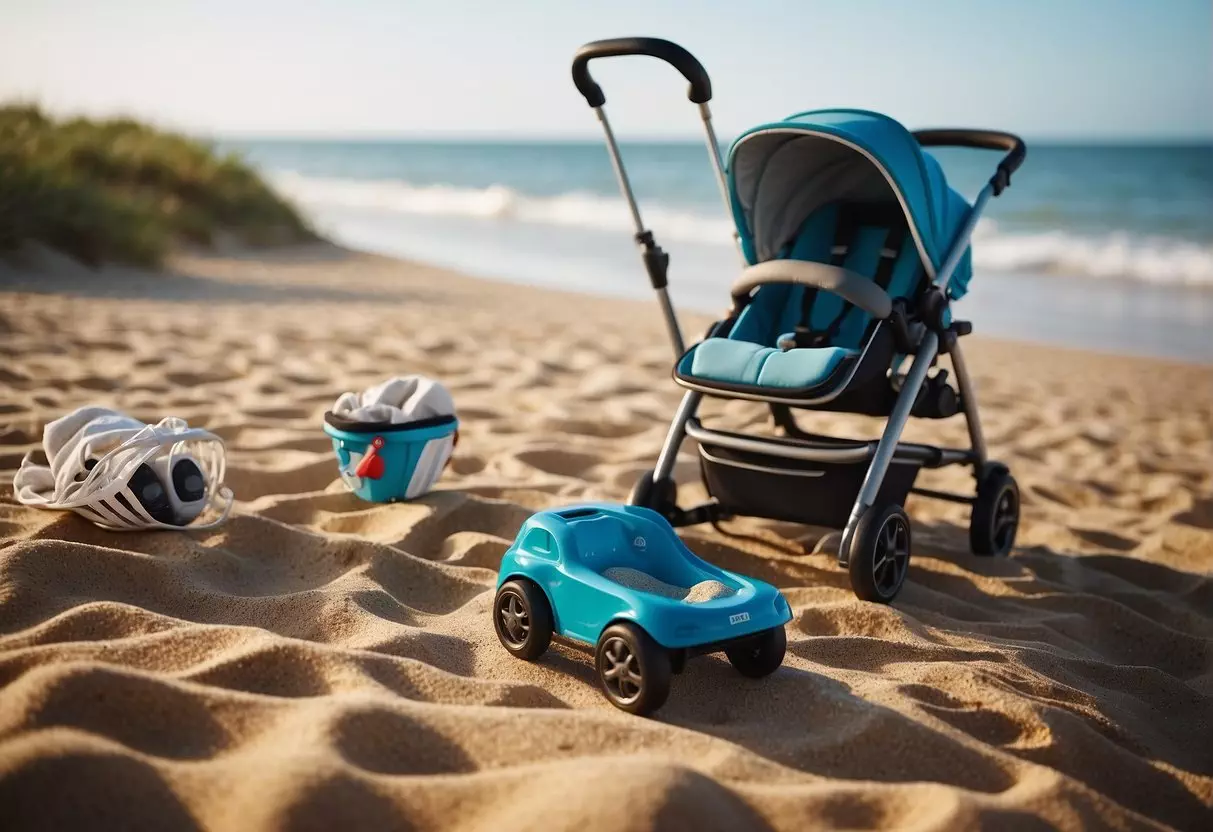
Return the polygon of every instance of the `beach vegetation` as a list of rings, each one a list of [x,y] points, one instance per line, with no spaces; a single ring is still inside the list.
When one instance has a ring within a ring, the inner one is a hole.
[[[181,245],[212,246],[223,237],[254,247],[317,239],[299,212],[271,189],[253,168],[233,154],[220,152],[215,145],[129,119],[53,118],[35,104],[0,105],[0,252],[39,242],[93,266],[111,262],[153,267],[161,264],[168,252]]]

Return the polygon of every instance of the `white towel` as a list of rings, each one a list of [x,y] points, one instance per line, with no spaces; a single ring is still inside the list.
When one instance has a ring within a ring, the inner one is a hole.
[[[453,399],[445,387],[438,382],[420,375],[409,375],[391,378],[358,394],[347,392],[338,398],[332,409],[334,415],[353,421],[376,423],[387,422],[397,424],[444,416],[452,416],[456,413]]]

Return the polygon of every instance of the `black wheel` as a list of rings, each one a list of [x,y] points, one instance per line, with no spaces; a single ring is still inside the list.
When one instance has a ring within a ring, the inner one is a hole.
[[[516,657],[530,661],[542,655],[549,645],[553,632],[552,616],[550,606],[542,590],[533,582],[523,579],[514,579],[503,584],[497,592],[493,607],[494,626],[499,639],[506,650]]]
[[[972,510],[970,525],[970,548],[973,553],[980,556],[1007,556],[1013,548],[1019,522],[1020,510],[1020,496],[1016,482],[1005,466],[997,463],[986,463],[977,485],[977,497]]]
[[[849,552],[849,574],[853,590],[860,599],[880,603],[890,603],[896,596],[904,583],[908,570],[911,548],[911,530],[908,518],[899,504],[875,505],[866,510],[860,518],[851,542]]]
[[[638,626],[626,622],[610,626],[601,634],[596,647],[596,668],[604,695],[616,707],[636,715],[646,715],[660,707],[668,697],[671,679],[671,665],[669,653]]]
[[[677,495],[677,485],[672,479],[665,479],[658,482],[654,482],[654,470],[645,471],[633,487],[627,501],[629,505],[649,508],[664,516],[671,512],[676,505]]]
[[[749,639],[726,648],[726,656],[734,668],[743,675],[752,678],[762,678],[772,673],[782,665],[786,650],[786,634],[783,625],[759,632]]]

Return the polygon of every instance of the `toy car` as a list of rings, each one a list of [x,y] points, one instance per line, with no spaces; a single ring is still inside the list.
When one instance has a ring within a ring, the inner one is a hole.
[[[532,661],[545,652],[553,635],[595,646],[596,671],[606,699],[626,712],[643,716],[659,708],[668,697],[672,673],[681,672],[689,656],[723,651],[739,673],[756,679],[771,674],[782,664],[786,647],[784,624],[791,619],[790,606],[775,586],[718,568],[692,554],[663,517],[648,508],[607,504],[586,504],[536,513],[526,521],[502,559],[493,609],[494,627],[503,646],[516,657]]]

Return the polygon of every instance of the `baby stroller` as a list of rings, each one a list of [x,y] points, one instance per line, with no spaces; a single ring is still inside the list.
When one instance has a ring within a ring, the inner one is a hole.
[[[677,527],[747,515],[843,530],[837,556],[859,598],[887,604],[895,598],[907,577],[912,528],[902,507],[909,492],[971,505],[970,548],[978,555],[1007,555],[1013,546],[1019,516],[1019,490],[1006,466],[988,459],[971,382],[958,340],[973,327],[952,317],[951,303],[964,295],[972,273],[969,239],[988,200],[1004,191],[1026,154],[1022,139],[1004,132],[961,129],[908,131],[893,119],[873,112],[845,109],[812,111],[753,128],[738,138],[722,161],[708,108],[711,83],[701,63],[677,44],[653,38],[624,38],[588,43],[575,54],[572,80],[602,122],[612,163],[635,224],[637,245],[662,309],[675,351],[674,381],[686,390],[654,467],[635,484],[629,502],[656,510]],[[642,54],[669,62],[690,82],[689,99],[699,106],[711,159],[745,265],[732,288],[732,310],[688,350],[667,292],[668,257],[644,226],[604,110],[605,96],[588,71],[591,59]],[[972,205],[949,187],[939,164],[923,147],[952,146],[1005,151],[1006,155]],[[767,403],[779,435],[751,435],[705,426],[696,414],[704,395]],[[887,417],[886,426],[878,442],[817,435],[798,426],[793,410],[824,410]],[[964,412],[971,447],[956,450],[898,441],[909,418],[943,419]],[[679,449],[687,435],[697,442],[708,504],[682,509],[671,474]],[[913,487],[920,469],[970,465],[976,481],[974,497]],[[947,353],[957,386],[937,361]]]

